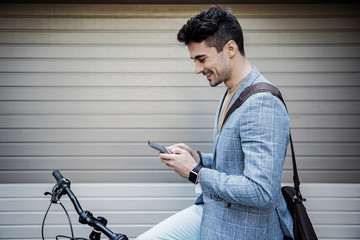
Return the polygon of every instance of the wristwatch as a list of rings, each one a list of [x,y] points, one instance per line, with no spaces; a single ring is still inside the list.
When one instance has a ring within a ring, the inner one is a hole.
[[[202,167],[201,165],[197,165],[192,171],[190,171],[189,175],[188,180],[193,183],[196,184],[198,183],[199,173],[199,172]]]

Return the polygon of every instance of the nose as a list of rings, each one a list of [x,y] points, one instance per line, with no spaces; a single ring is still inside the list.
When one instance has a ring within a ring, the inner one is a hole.
[[[198,61],[196,61],[195,64],[195,73],[198,74],[202,73],[204,69],[202,64]]]

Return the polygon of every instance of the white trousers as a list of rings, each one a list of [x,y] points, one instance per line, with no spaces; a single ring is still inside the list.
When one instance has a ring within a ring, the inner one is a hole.
[[[194,205],[179,212],[173,215],[156,225],[152,228],[135,239],[137,240],[200,240],[200,227],[203,209],[203,204],[200,205]]]

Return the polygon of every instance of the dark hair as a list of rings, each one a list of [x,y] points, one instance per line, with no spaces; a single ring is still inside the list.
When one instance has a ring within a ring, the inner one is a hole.
[[[245,56],[244,47],[244,42],[242,29],[240,25],[235,16],[232,15],[229,10],[223,10],[218,7],[212,7],[203,11],[197,15],[188,20],[186,24],[179,30],[177,37],[178,41],[187,45],[191,42],[201,42],[205,40],[207,46],[216,48],[217,52],[221,52],[228,41],[233,40],[235,41],[240,51],[241,55]]]

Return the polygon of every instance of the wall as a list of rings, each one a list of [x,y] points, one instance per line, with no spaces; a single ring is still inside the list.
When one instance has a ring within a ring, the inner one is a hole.
[[[176,42],[177,30],[190,18],[208,5],[109,5],[1,4],[0,9],[0,181],[6,190],[10,186],[20,189],[29,182],[32,189],[43,189],[53,183],[52,170],[58,169],[75,184],[119,184],[154,187],[164,183],[173,186],[189,186],[186,182],[160,163],[154,151],[146,145],[148,139],[167,145],[183,141],[194,148],[206,152],[212,149],[212,128],[218,100],[225,87],[210,88],[204,77],[194,75],[194,64],[189,58],[186,48]],[[359,183],[360,177],[360,85],[359,76],[360,36],[359,5],[315,5],[230,5],[244,29],[246,53],[251,62],[270,80],[280,88],[288,105],[301,182],[313,184]],[[2,228],[0,238],[38,239],[39,217],[45,211],[44,196],[20,195],[10,197],[4,192],[4,201],[9,204],[20,204],[28,198],[40,200],[36,209],[25,205],[21,208],[3,206],[2,216],[16,215],[28,221],[22,225],[16,220]],[[192,202],[196,195],[186,193],[185,203],[169,192],[174,204],[182,202],[177,208],[161,209],[168,214]],[[289,155],[284,166],[283,183],[292,181],[291,162]],[[354,208],[356,225],[341,232],[358,233],[360,220],[359,209]],[[147,222],[144,226],[136,228],[141,222],[136,222],[132,226],[134,236],[156,222]],[[129,197],[142,197],[137,206],[148,204],[146,194],[138,193]],[[21,235],[19,229],[33,229],[34,235]],[[13,226],[19,235],[14,234],[6,235]],[[332,237],[323,229],[322,237],[327,239]],[[351,199],[359,204],[359,196],[355,194]],[[93,193],[91,201],[99,201]],[[129,207],[133,214],[137,207]],[[36,218],[28,212],[35,212]],[[163,204],[158,202],[156,209]]]

